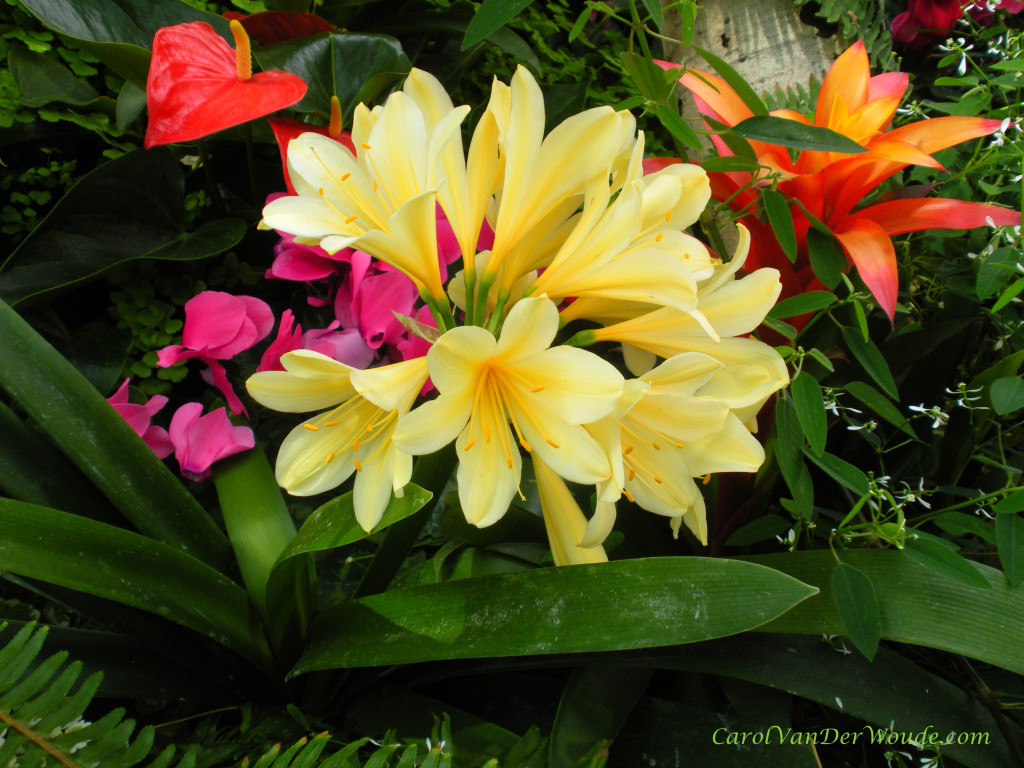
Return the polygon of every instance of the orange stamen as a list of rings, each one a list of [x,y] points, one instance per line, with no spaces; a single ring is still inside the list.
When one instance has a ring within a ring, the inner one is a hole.
[[[252,77],[251,50],[249,37],[241,23],[236,20],[231,20],[229,25],[236,45],[236,72],[237,76],[240,81],[249,81]]]
[[[331,95],[331,104],[330,117],[328,129],[328,136],[337,140],[341,132],[341,112],[340,101],[336,95]]]

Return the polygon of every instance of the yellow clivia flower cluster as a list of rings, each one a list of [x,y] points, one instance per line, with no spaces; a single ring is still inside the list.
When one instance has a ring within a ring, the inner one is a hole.
[[[285,371],[256,373],[246,384],[253,398],[272,409],[290,412],[324,411],[295,428],[282,444],[276,470],[279,483],[293,495],[311,495],[334,488],[355,473],[354,508],[359,524],[369,531],[411,477],[413,458],[457,443],[459,499],[468,522],[485,527],[501,519],[518,490],[524,453],[532,462],[556,564],[605,561],[601,544],[613,526],[616,503],[622,496],[707,540],[705,504],[693,478],[720,471],[756,472],[765,455],[748,427],[768,397],[789,382],[786,367],[774,349],[749,337],[780,294],[778,271],[766,268],[737,280],[749,240],[742,227],[737,253],[725,264],[683,230],[696,221],[710,197],[709,181],[701,168],[681,163],[643,175],[644,140],[631,113],[600,106],[570,117],[545,136],[542,93],[531,75],[521,67],[508,85],[497,81],[465,152],[460,127],[470,108],[454,106],[437,79],[416,69],[382,107],[357,107],[352,133],[356,154],[324,136],[305,133],[288,146],[288,166],[297,194],[268,203],[261,223],[332,251],[354,246],[406,273],[437,319],[439,334],[425,357],[360,371],[309,350],[283,355]],[[437,263],[435,205],[442,206],[461,248],[463,269],[444,286]],[[564,482],[596,486],[597,507],[588,521]],[[583,347],[599,342],[621,343],[627,379],[615,365]],[[589,325],[567,343],[552,346],[561,328],[578,319]],[[478,253],[475,247],[485,218],[495,233],[492,249]],[[418,402],[428,376],[439,394]]]

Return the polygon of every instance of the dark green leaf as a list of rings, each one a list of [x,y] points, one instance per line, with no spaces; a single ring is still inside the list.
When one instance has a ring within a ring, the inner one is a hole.
[[[1024,380],[1019,376],[1011,376],[998,379],[991,384],[990,395],[994,411],[1000,416],[1005,415],[1024,407]]]
[[[881,632],[879,608],[874,589],[869,578],[851,565],[840,562],[836,566],[831,579],[832,597],[846,633],[854,644],[869,660],[873,658],[877,650]]]
[[[850,550],[843,553],[843,560],[864,573],[872,582],[879,603],[883,638],[939,649],[985,661],[1024,674],[1024,657],[1019,653],[1024,644],[1024,589],[1010,587],[1001,571],[981,565],[971,565],[992,589],[978,589],[961,584],[917,563],[904,552],[892,551]],[[835,561],[833,554],[826,550],[754,556],[742,558],[787,572],[801,581],[819,586],[821,594],[806,601],[764,627],[762,631],[813,634],[836,634],[844,631],[830,595],[830,580]]]
[[[726,541],[726,546],[743,546],[773,539],[777,535],[791,527],[790,521],[778,515],[770,514],[755,520],[736,530]]]
[[[996,533],[993,525],[972,515],[956,511],[950,511],[934,517],[933,522],[941,529],[956,536],[963,535],[974,535],[992,544],[996,544]]]
[[[965,585],[978,589],[991,589],[991,585],[985,577],[979,573],[975,565],[952,550],[926,537],[909,535],[906,542],[905,551],[910,558],[941,575]]]
[[[791,263],[796,261],[797,254],[797,241],[793,219],[786,200],[777,190],[766,189],[761,192],[762,198],[770,226],[784,252]]]
[[[461,46],[463,51],[481,41],[500,28],[531,4],[534,0],[484,0],[474,15],[467,29]]]
[[[734,156],[713,157],[709,157],[701,161],[701,167],[708,172],[748,172],[755,171],[759,166],[758,161],[751,159],[733,155]]]
[[[998,312],[1006,306],[1019,294],[1024,290],[1024,278],[1019,278],[1012,285],[1003,292],[993,306],[991,312]]]
[[[852,154],[865,152],[866,148],[844,135],[823,127],[804,124],[794,120],[768,115],[756,115],[742,121],[730,130],[735,133],[748,139],[799,149]]]
[[[475,658],[638,648],[678,643],[735,633],[761,625],[814,593],[795,580],[730,560],[678,557],[659,557],[591,565],[542,569],[470,579],[389,592],[347,602],[326,611],[313,623],[305,655],[291,674],[334,668],[387,665],[437,659]]]
[[[252,630],[253,621],[247,596],[237,584],[198,560],[178,550],[135,533],[51,509],[0,498],[0,569],[123,603],[165,617],[213,639],[258,664],[265,662],[266,650]]]
[[[769,111],[764,103],[749,84],[729,65],[725,61],[711,53],[695,46],[694,50],[710,64],[721,78],[729,85],[752,112],[756,116],[767,116]]]
[[[1017,491],[999,501],[993,505],[993,511],[999,514],[1014,513],[1024,511],[1024,491]]]
[[[573,768],[599,742],[611,742],[617,735],[646,689],[654,670],[641,671],[634,668],[603,665],[592,665],[576,668],[567,683],[560,700],[549,743],[547,768]]]
[[[647,10],[651,20],[656,30],[661,31],[664,19],[661,4],[661,0],[643,0],[644,6]]]
[[[330,101],[332,96],[338,97],[343,113],[347,118],[360,100],[368,102],[378,95],[381,89],[402,78],[408,73],[411,66],[398,39],[385,35],[357,34],[345,32],[332,32],[277,43],[258,50],[255,55],[263,69],[286,71],[297,75],[305,81],[308,87],[305,96],[290,108],[302,112],[318,112],[324,115],[330,115]],[[360,91],[369,82],[378,83],[372,93]]]
[[[697,150],[701,149],[700,141],[697,135],[682,117],[673,108],[663,105],[658,105],[655,110],[656,115],[663,126],[683,145]]]
[[[0,301],[0,387],[4,388],[51,437],[61,450],[140,531],[156,539],[175,546],[216,567],[229,568],[228,542],[190,493],[97,391],[62,357],[7,305]]]
[[[1012,586],[1016,586],[1024,580],[1024,519],[1017,514],[998,514],[996,521],[996,532],[1000,561],[1007,579]]]
[[[813,272],[818,279],[830,290],[834,290],[841,280],[847,266],[847,258],[837,246],[834,238],[819,232],[815,227],[807,230],[808,253]]]
[[[817,456],[821,456],[824,451],[827,434],[827,421],[822,390],[815,379],[805,372],[801,372],[792,380],[791,389],[798,421],[812,453]]]
[[[843,338],[849,350],[864,369],[886,394],[896,400],[900,399],[897,388],[888,365],[878,348],[869,340],[865,340],[858,330],[850,327],[843,327],[842,332]]]
[[[808,450],[805,454],[809,460],[823,470],[839,483],[859,496],[869,493],[869,481],[865,473],[856,466],[837,456],[825,452],[820,456],[816,456]]]
[[[780,320],[770,317],[766,317],[763,321],[764,325],[790,340],[795,339],[798,333],[793,326]]]
[[[75,105],[83,105],[99,98],[99,94],[85,81],[76,77],[63,65],[49,56],[32,52],[18,45],[10,48],[8,63],[18,89],[18,97],[23,105],[30,107],[41,107],[53,102],[65,103]]]
[[[684,3],[680,11],[681,42],[684,47],[691,47],[693,39],[697,12],[697,7],[696,3]]]
[[[220,253],[241,241],[246,225],[239,219],[218,219],[188,233],[184,205],[184,182],[180,164],[168,149],[137,150],[103,165],[79,181],[11,255],[0,270],[0,298],[14,305],[30,298],[38,299],[93,279],[114,266],[135,259],[196,260]]]
[[[827,291],[808,291],[782,300],[769,311],[768,316],[776,318],[787,318],[813,312],[831,305],[836,301],[835,295]]]
[[[804,521],[810,521],[813,515],[814,501],[814,487],[812,478],[805,464],[801,461],[798,466],[798,472],[792,482],[787,481],[793,500],[782,498],[780,502],[781,506],[796,517]]]
[[[115,111],[117,130],[123,132],[143,113],[146,107],[146,96],[144,88],[129,80],[127,80],[118,95]]]
[[[916,435],[905,416],[883,395],[872,387],[862,382],[854,381],[845,385],[846,391],[885,420],[897,427],[910,436],[916,439]]]
[[[795,408],[790,400],[779,398],[776,404],[776,458],[783,476],[791,489],[795,483],[802,463],[804,439]]]
[[[667,104],[674,90],[676,79],[673,72],[667,72],[650,60],[636,53],[628,51],[621,51],[619,57],[627,74],[634,83],[640,94],[653,104]]]
[[[585,7],[575,21],[568,37],[568,41],[571,43],[575,41],[582,33],[582,32],[590,18],[592,12],[589,7]]]
[[[998,291],[1016,272],[1015,265],[1020,257],[1018,252],[1011,246],[998,249],[986,259],[978,271],[975,290],[979,299],[984,300]]]
[[[121,384],[120,375],[132,345],[132,333],[124,328],[118,328],[102,323],[95,322],[86,324],[77,329],[71,338],[61,349],[62,354],[100,392],[113,392]]]

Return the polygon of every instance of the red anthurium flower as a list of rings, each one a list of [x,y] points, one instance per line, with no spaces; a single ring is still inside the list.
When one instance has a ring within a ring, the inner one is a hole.
[[[162,28],[156,33],[147,85],[147,103],[149,122],[145,139],[146,148],[170,143],[194,140],[265,115],[294,104],[305,94],[306,84],[295,74],[274,71],[252,74],[248,37],[239,22],[231,21],[237,49],[233,49],[205,22],[193,22]]]
[[[312,132],[327,136],[336,140],[347,148],[355,155],[355,148],[349,133],[341,130],[341,117],[340,102],[336,96],[332,96],[330,121],[327,126],[316,126],[296,120],[287,118],[273,118],[268,121],[274,133],[282,159],[283,175],[288,193],[292,195],[296,194],[289,175],[287,163],[287,151],[289,142],[304,133]]]
[[[324,32],[334,31],[335,27],[323,18],[311,13],[279,11],[266,11],[247,15],[236,12],[223,13],[224,18],[240,22],[250,37],[265,45],[309,36]]]
[[[900,199],[863,207],[864,200],[883,182],[912,163],[942,169],[931,154],[963,141],[992,133],[1000,128],[1000,121],[969,117],[938,117],[887,130],[908,84],[907,76],[896,72],[871,77],[866,49],[859,41],[837,59],[823,81],[813,120],[791,110],[776,110],[773,115],[827,128],[850,137],[869,150],[859,154],[804,150],[793,161],[785,147],[757,141],[750,142],[761,165],[771,168],[781,179],[777,188],[794,202],[791,206],[798,242],[797,262],[791,265],[766,226],[761,239],[751,226],[752,241],[747,268],[771,266],[783,273],[783,297],[811,289],[814,282],[807,254],[806,234],[811,224],[803,209],[828,226],[889,318],[893,319],[899,279],[891,235],[934,228],[967,228],[992,223],[996,225],[1019,225],[1021,218],[1017,212],[999,206],[948,199]],[[693,93],[701,113],[731,127],[753,114],[728,84],[711,73],[686,73],[679,81]],[[757,183],[763,183],[763,173],[710,173],[713,198],[728,201],[733,210],[749,213],[754,209]],[[721,156],[732,154],[722,140],[712,137]]]

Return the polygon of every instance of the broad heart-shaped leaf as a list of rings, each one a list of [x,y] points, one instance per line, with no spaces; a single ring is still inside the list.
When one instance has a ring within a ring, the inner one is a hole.
[[[64,453],[135,527],[150,537],[177,547],[221,570],[231,568],[228,542],[197,501],[100,394],[61,355],[7,305],[0,300],[0,386],[41,426]]]
[[[531,4],[534,0],[485,0],[476,12],[467,28],[461,47],[463,51],[471,46],[483,40],[506,24],[510,20]]]
[[[804,124],[798,121],[769,115],[756,115],[742,121],[730,129],[734,133],[750,140],[756,140],[772,144],[800,149],[852,154],[866,152],[866,148],[844,135],[823,127]]]
[[[192,21],[204,21],[214,26],[225,39],[230,40],[231,36],[227,20],[218,15],[201,11],[179,0],[148,0],[144,2],[129,0],[76,0],[72,3],[62,0],[28,0],[22,4],[44,24],[60,34],[74,39],[75,45],[88,50],[123,77],[141,86],[145,85],[152,39],[158,29]]]
[[[16,45],[9,50],[8,63],[18,89],[18,98],[23,105],[31,107],[40,107],[53,102],[82,105],[99,98],[99,94],[85,81],[73,75],[67,67],[45,54],[35,53]]]
[[[0,498],[0,569],[106,598],[168,618],[218,642],[258,665],[266,663],[267,648],[253,627],[250,604],[245,592],[230,579],[198,560],[174,548],[132,532],[48,508]]]
[[[365,83],[380,75],[387,75],[384,79],[376,78],[382,88],[403,77],[409,72],[411,65],[398,40],[386,35],[333,32],[282,42],[256,50],[256,58],[264,69],[280,70],[300,76],[308,86],[306,95],[291,108],[304,112],[318,112],[329,116],[331,96],[338,96],[344,116],[349,116],[360,99],[368,102],[379,93],[361,92]]]
[[[37,228],[19,246],[0,268],[0,298],[11,304],[40,298],[82,283],[125,261],[142,258],[169,260],[196,260],[220,253],[237,244],[245,233],[245,223],[236,218],[213,220],[192,233],[187,231],[184,204],[184,179],[180,164],[169,150],[138,150],[106,163],[81,179],[58,203]]]
[[[958,653],[1024,674],[1024,656],[1019,652],[1024,645],[1024,586],[1010,587],[1001,571],[976,564],[977,571],[989,582],[991,589],[978,589],[961,584],[918,564],[905,553],[893,550],[850,550],[842,553],[843,561],[855,567],[872,581],[879,604],[882,638]],[[820,589],[821,593],[761,628],[765,631],[810,634],[842,634],[844,630],[832,599],[830,581],[836,559],[830,551],[806,551],[802,552],[752,556],[742,559],[779,570]]]
[[[870,579],[851,565],[840,562],[836,566],[831,578],[832,595],[840,618],[847,635],[858,649],[870,660],[877,651],[881,630],[878,603]]]
[[[762,625],[813,594],[814,590],[779,573],[737,561],[687,557],[660,557],[494,575],[393,591],[343,603],[324,612],[312,625],[306,652],[291,675],[321,669],[385,665],[431,660],[580,652],[661,646],[729,635]]]
[[[999,415],[1005,415],[1024,407],[1024,380],[1019,376],[1009,376],[998,379],[992,383],[989,394],[992,402],[994,411]]]

